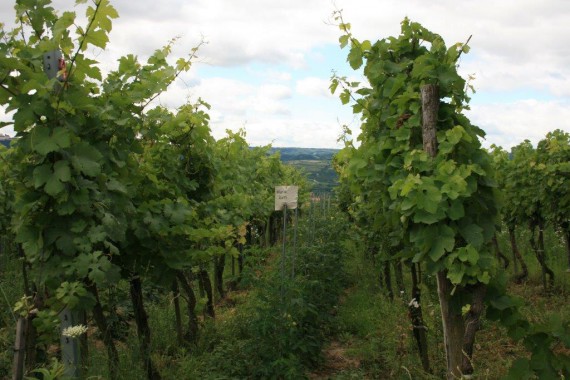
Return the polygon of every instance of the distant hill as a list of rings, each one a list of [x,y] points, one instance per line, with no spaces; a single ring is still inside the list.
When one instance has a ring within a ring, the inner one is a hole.
[[[332,157],[340,150],[336,149],[308,148],[299,148],[281,147],[279,148],[271,148],[270,153],[280,152],[281,161],[286,164],[290,164],[304,172],[312,185],[312,191],[315,193],[330,193],[334,187],[338,184],[338,176],[332,167]],[[11,140],[9,136],[0,134],[0,144],[9,147]]]
[[[326,160],[331,161],[333,156],[340,150],[336,149],[313,148],[278,147],[271,148],[271,153],[279,151],[283,162],[291,161],[306,160]]]
[[[338,184],[338,176],[332,167],[332,157],[340,150],[336,149],[308,148],[275,147],[271,149],[271,153],[279,151],[282,162],[293,166],[304,172],[313,186],[312,191],[316,193],[331,192],[334,187]]]
[[[3,146],[9,147],[10,143],[12,138],[10,136],[6,135],[0,134],[0,144],[5,145]]]

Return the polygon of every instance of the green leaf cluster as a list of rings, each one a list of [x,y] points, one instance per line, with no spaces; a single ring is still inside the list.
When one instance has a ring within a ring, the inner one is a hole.
[[[349,59],[356,54],[363,60],[364,72],[370,87],[351,91],[361,85],[347,82],[342,78],[334,77],[331,86],[333,92],[342,84],[341,102],[347,103],[346,92],[355,97],[354,112],[360,114],[362,121],[359,148],[348,146],[345,150],[346,159],[341,169],[341,177],[352,192],[354,201],[352,208],[353,214],[372,235],[390,234],[394,239],[390,245],[395,246],[407,241],[413,249],[406,249],[405,257],[421,263],[426,259],[431,272],[447,270],[449,279],[456,285],[464,285],[487,281],[495,269],[488,246],[498,222],[496,187],[491,159],[481,147],[479,140],[484,134],[463,115],[469,98],[465,90],[466,82],[457,72],[457,61],[461,53],[468,50],[462,43],[447,48],[441,37],[407,18],[401,23],[401,35],[380,40],[371,45],[367,42],[360,43],[350,34],[351,48]],[[423,150],[420,89],[424,84],[436,84],[441,92],[437,129],[438,155],[432,158]]]
[[[542,326],[532,325],[520,315],[521,302],[507,295],[490,248],[490,243],[500,223],[501,195],[497,187],[504,188],[504,218],[507,224],[528,223],[543,227],[547,220],[556,221],[558,226],[568,226],[568,140],[568,134],[561,131],[552,132],[535,148],[527,141],[514,148],[510,155],[495,146],[490,154],[482,148],[479,140],[485,133],[470,122],[463,112],[468,106],[470,85],[457,73],[457,60],[470,49],[465,44],[455,44],[448,49],[440,36],[407,19],[402,22],[400,35],[380,40],[368,47],[367,41],[359,44],[340,17],[343,34],[339,41],[342,47],[350,46],[348,61],[354,69],[362,67],[369,87],[348,82],[345,78],[333,76],[330,88],[333,93],[339,90],[342,104],[354,103],[353,112],[360,115],[362,122],[358,148],[347,140],[345,149],[336,157],[335,167],[340,173],[341,187],[339,194],[342,206],[350,215],[368,248],[374,254],[379,251],[382,260],[405,260],[425,265],[429,274],[444,273],[452,284],[455,299],[468,299],[474,286],[487,288],[486,306],[489,318],[500,320],[507,328],[511,337],[523,340],[531,353],[530,359],[516,361],[508,378],[555,378],[562,374],[567,377],[570,362],[566,356],[556,353],[552,349],[556,343],[562,342],[568,347],[568,322],[552,321]],[[426,83],[438,86],[440,99],[437,121],[437,154],[430,158],[423,147],[421,89]]]
[[[502,209],[504,223],[511,229],[529,226],[533,228],[550,224],[563,231],[566,236],[570,239],[570,174],[570,134],[561,130],[550,131],[534,148],[528,139],[514,147],[508,152],[500,147],[492,146],[491,151],[499,185],[501,189],[505,200]]]
[[[116,68],[104,75],[97,60],[89,57],[94,48],[106,49],[113,21],[118,15],[108,0],[98,0],[86,5],[78,4],[85,12],[86,25],[79,25],[76,11],[56,12],[48,1],[18,1],[15,8],[19,25],[10,31],[0,30],[0,105],[13,112],[13,126],[17,136],[10,152],[0,151],[0,227],[9,229],[23,249],[26,261],[31,267],[31,280],[52,295],[52,308],[90,309],[96,297],[96,290],[115,287],[122,280],[142,275],[169,289],[176,272],[202,266],[217,255],[237,255],[236,246],[244,243],[246,227],[253,224],[264,227],[273,212],[274,185],[296,184],[305,188],[301,199],[307,199],[306,182],[299,172],[282,164],[277,155],[268,156],[269,147],[249,149],[243,132],[229,132],[226,138],[215,141],[209,127],[209,105],[200,99],[173,110],[157,105],[155,101],[184,71],[189,70],[199,46],[192,48],[188,57],[172,60],[170,56],[175,39],[158,49],[144,62],[130,54],[120,58]],[[62,81],[48,78],[43,69],[43,53],[60,49],[67,63],[67,77]]]

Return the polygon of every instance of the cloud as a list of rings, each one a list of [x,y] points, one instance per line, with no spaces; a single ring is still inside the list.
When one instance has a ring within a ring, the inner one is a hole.
[[[483,55],[475,61],[469,61],[461,67],[461,72],[464,77],[468,74],[475,74],[475,80],[473,83],[478,92],[482,92],[527,90],[550,94],[553,96],[561,96],[566,97],[570,96],[570,74],[566,68],[558,67],[548,62],[543,58],[539,58],[532,60],[522,60],[515,64],[502,57],[487,55]]]
[[[278,100],[282,100],[289,99],[292,93],[291,89],[287,86],[283,85],[267,84],[263,84],[265,85],[260,86],[258,92],[260,97],[273,99]]]
[[[1,107],[0,108],[0,121],[5,122],[11,122],[12,120],[13,115],[16,111],[12,111],[8,113],[4,112],[6,110]],[[15,132],[13,126],[14,125],[9,125],[0,129],[0,134],[6,134],[11,136],[15,136]]]
[[[261,74],[261,75],[266,81],[271,82],[287,82],[291,81],[292,77],[292,73],[285,71],[281,71],[269,69]]]
[[[244,123],[239,123],[239,119],[229,118],[212,126],[213,134],[215,138],[222,138],[225,134],[225,130],[228,129],[235,131],[240,128],[244,128],[246,132],[248,142],[253,146],[265,145],[270,143],[274,146],[281,147],[309,147],[318,148],[335,147],[340,148],[341,146],[336,141],[341,130],[339,125],[332,123],[293,118],[287,119],[266,118],[249,120]]]
[[[330,16],[335,7],[342,9],[345,21],[350,22],[355,38],[373,40],[399,34],[401,20],[406,16],[443,36],[448,45],[465,41],[471,34],[471,53],[462,56],[460,63],[461,74],[475,74],[474,85],[478,92],[477,101],[468,115],[488,132],[488,140],[508,147],[527,137],[533,141],[544,137],[545,131],[559,127],[568,130],[570,95],[570,46],[566,40],[570,18],[570,2],[566,0],[529,0],[507,1],[483,0],[462,2],[447,0],[428,2],[421,0],[358,0],[269,2],[265,0],[194,0],[133,1],[111,0],[121,16],[115,22],[106,51],[89,49],[106,69],[115,68],[118,56],[133,53],[143,60],[175,36],[181,36],[174,46],[172,57],[186,56],[203,36],[208,43],[199,52],[199,61],[209,64],[206,76],[199,64],[156,101],[172,108],[200,96],[212,105],[212,124],[214,128],[248,126],[255,141],[286,138],[280,131],[289,128],[296,137],[287,137],[291,144],[335,144],[340,128],[334,120],[337,115],[344,115],[347,109],[328,95],[330,68],[344,59],[347,50],[323,54],[323,46],[337,43],[340,31],[331,24]],[[13,1],[1,1],[0,6],[1,21],[9,25],[13,23]],[[77,10],[81,22],[84,6],[72,7],[70,0],[53,0],[54,8],[61,10]],[[511,96],[515,92],[529,94],[528,99],[514,102]],[[502,97],[499,104],[489,103],[489,96],[495,100]],[[339,72],[339,75],[355,76],[355,72]],[[295,140],[302,135],[306,141]]]
[[[535,145],[546,136],[547,132],[558,128],[570,133],[570,103],[565,101],[541,101],[530,99],[509,103],[478,105],[474,105],[467,115],[473,123],[485,130],[487,134],[484,146],[489,146],[493,144],[499,145],[505,148],[510,148],[527,139]]]
[[[112,38],[122,46],[129,46],[139,52],[150,46],[160,46],[171,37],[183,35],[187,51],[203,36],[208,43],[202,50],[202,56],[208,62],[216,66],[231,67],[257,62],[272,64],[284,63],[296,67],[302,67],[305,63],[304,54],[318,44],[329,39],[330,28],[322,23],[326,15],[322,13],[322,3],[293,0],[285,3],[251,0],[240,2],[220,0],[193,0],[189,1],[173,0],[157,1],[142,0],[135,2],[118,1],[115,5],[122,18],[115,22],[115,29]]]
[[[254,62],[273,64],[281,63],[299,68],[305,63],[307,54],[320,44],[335,42],[340,34],[338,29],[326,23],[335,7],[333,2],[294,0],[286,2],[269,2],[262,0],[249,0],[238,2],[223,0],[168,0],[160,1],[140,0],[136,2],[112,1],[121,16],[115,21],[111,41],[121,52],[131,51],[142,56],[163,45],[174,36],[183,36],[174,53],[185,55],[204,36],[209,43],[202,51],[203,59],[214,65],[233,67]],[[474,35],[471,43],[474,52],[483,57],[496,57],[493,63],[516,66],[524,62],[543,62],[553,69],[547,71],[554,73],[567,72],[566,67],[570,66],[570,46],[565,41],[570,13],[570,2],[563,0],[526,0],[503,2],[484,0],[468,2],[442,1],[437,2],[384,0],[336,0],[338,7],[344,10],[345,20],[352,23],[355,37],[373,40],[399,34],[399,22],[406,16],[441,34],[449,44],[466,40],[469,35]],[[1,14],[13,15],[12,5],[7,0],[0,5]],[[74,9],[67,0],[55,0],[55,9]]]
[[[330,79],[326,79],[318,77],[308,77],[301,79],[296,82],[296,92],[301,95],[305,96],[316,97],[335,97],[330,92],[329,88],[330,84]]]
[[[278,115],[287,116],[292,112],[286,102],[292,95],[291,89],[287,85],[271,84],[262,84],[257,86],[239,80],[216,77],[212,78],[206,78],[200,81],[199,85],[192,88],[192,93],[201,97],[212,105],[213,109],[222,114],[230,117],[234,115],[240,116],[246,119],[251,118],[254,114],[260,116],[274,116]]]
[[[474,84],[479,91],[525,88],[534,90],[547,91],[557,96],[570,96],[570,47],[565,40],[568,33],[568,24],[570,20],[570,2],[562,0],[548,0],[537,2],[533,0],[505,1],[484,0],[465,2],[443,1],[436,2],[387,0],[382,2],[383,12],[362,12],[363,6],[367,1],[355,0],[342,5],[345,19],[353,24],[354,35],[358,38],[373,40],[399,34],[399,22],[406,16],[433,31],[442,35],[448,46],[457,42],[464,42],[472,35],[470,43],[472,52],[462,58],[461,67],[462,72],[475,74],[477,78]]]

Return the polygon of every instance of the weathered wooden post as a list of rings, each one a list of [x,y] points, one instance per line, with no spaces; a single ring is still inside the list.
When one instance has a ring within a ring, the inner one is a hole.
[[[441,308],[444,338],[447,362],[447,376],[448,380],[471,376],[474,370],[471,361],[473,350],[475,335],[479,327],[479,320],[484,308],[484,298],[486,291],[486,284],[479,282],[457,290],[447,277],[447,270],[443,269],[437,273],[438,294]],[[423,147],[430,157],[434,158],[437,154],[438,144],[436,135],[437,129],[437,121],[440,99],[437,85],[429,84],[421,87]],[[462,312],[456,303],[451,301],[453,291],[457,292],[461,291],[471,295],[470,311],[463,317]]]
[[[451,294],[453,289],[453,285],[447,277],[447,270],[442,270],[437,273],[437,285],[442,317],[444,341],[447,363],[447,375],[448,379],[461,378],[460,369],[463,357],[463,348],[464,322],[461,314],[454,310],[451,304]],[[437,122],[439,107],[439,89],[437,85],[432,84],[428,84],[421,87],[423,149],[430,157],[434,158],[437,154],[438,145],[437,138]]]
[[[16,327],[16,337],[14,347],[14,355],[12,371],[12,380],[22,380],[24,373],[25,346],[26,318],[19,316]]]

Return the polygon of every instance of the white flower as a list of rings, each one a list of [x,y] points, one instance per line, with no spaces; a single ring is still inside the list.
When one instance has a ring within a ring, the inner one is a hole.
[[[417,298],[413,298],[409,303],[408,307],[409,306],[411,307],[413,306],[415,308],[419,308],[420,306],[416,299]]]
[[[78,337],[83,334],[87,332],[88,328],[84,325],[78,325],[74,326],[71,326],[66,328],[62,331],[62,335],[67,337],[74,338]]]
[[[40,121],[44,123],[48,120],[47,119],[45,115],[43,115],[40,117]]]

